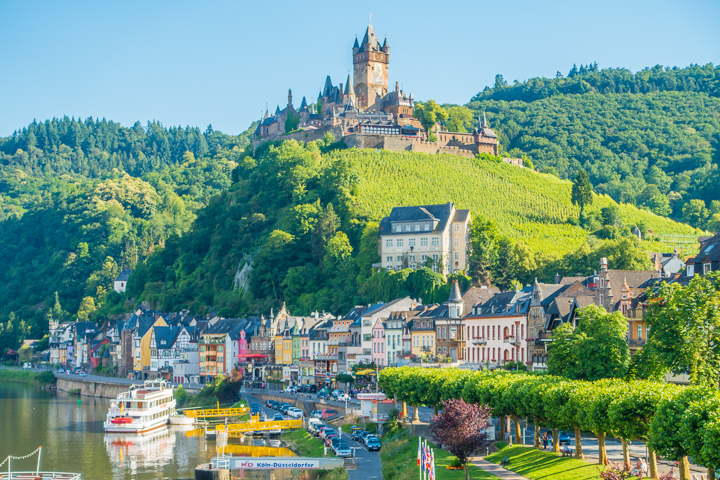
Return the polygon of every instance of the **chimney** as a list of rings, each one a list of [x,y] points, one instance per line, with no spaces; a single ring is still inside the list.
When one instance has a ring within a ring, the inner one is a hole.
[[[561,278],[558,273],[556,273],[554,278],[555,284],[560,284]]]

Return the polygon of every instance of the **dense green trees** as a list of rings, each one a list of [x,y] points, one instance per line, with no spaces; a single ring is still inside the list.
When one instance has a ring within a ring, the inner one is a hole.
[[[715,272],[702,276],[695,276],[687,287],[677,284],[662,283],[656,292],[652,293],[647,314],[644,319],[651,329],[649,348],[658,354],[657,357],[662,366],[678,373],[689,373],[692,384],[717,387],[720,383],[720,353],[717,348],[720,341],[720,314],[717,309],[720,302],[720,273]]]
[[[534,78],[514,85],[489,88],[475,96],[467,106],[477,114],[485,110],[505,150],[513,157],[525,153],[541,171],[552,172],[562,178],[573,178],[581,169],[586,171],[597,192],[608,194],[617,201],[628,202],[677,219],[684,218],[683,210],[693,199],[702,201],[688,207],[691,211],[686,215],[694,226],[707,228],[709,217],[703,215],[703,209],[710,209],[711,201],[720,199],[716,186],[720,180],[718,145],[720,121],[715,113],[720,109],[720,67],[709,64],[704,66],[693,65],[682,69],[656,66],[633,74],[625,69],[586,70],[565,78]]]
[[[619,312],[609,314],[602,308],[595,305],[590,305],[580,310],[578,316],[578,326],[575,330],[570,323],[564,324],[556,330],[548,359],[548,370],[550,374],[591,381],[606,378],[624,378],[627,372],[630,357],[627,342],[627,319]]]
[[[574,380],[542,374],[512,373],[505,370],[487,371],[463,371],[455,369],[429,369],[402,367],[381,370],[379,377],[380,385],[389,397],[413,405],[436,405],[440,399],[460,398],[469,403],[488,404],[494,416],[525,417],[539,427],[574,429],[578,436],[581,430],[593,432],[599,439],[599,463],[608,464],[604,438],[609,434],[622,439],[625,448],[628,440],[639,440],[649,443],[651,473],[657,473],[654,450],[665,458],[679,461],[681,479],[690,480],[687,468],[687,456],[691,455],[696,464],[706,466],[712,471],[720,466],[717,448],[720,430],[716,417],[720,407],[720,396],[715,388],[699,387],[684,388],[668,384],[644,381],[627,381],[620,379],[606,379],[595,381]],[[537,428],[535,446],[539,447]]]

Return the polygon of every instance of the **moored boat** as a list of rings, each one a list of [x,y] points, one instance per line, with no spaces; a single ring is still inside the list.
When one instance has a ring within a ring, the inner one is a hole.
[[[145,381],[143,385],[131,385],[128,391],[118,394],[117,398],[112,400],[103,426],[106,433],[133,434],[142,434],[163,427],[175,413],[176,402],[173,395],[173,389],[167,385],[164,380],[158,381]]]

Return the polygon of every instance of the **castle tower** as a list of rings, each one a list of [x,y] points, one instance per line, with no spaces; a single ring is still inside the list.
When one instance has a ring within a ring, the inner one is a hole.
[[[359,110],[363,110],[374,104],[377,96],[384,97],[389,91],[389,47],[386,39],[383,47],[380,46],[372,25],[369,24],[362,42],[358,47],[357,38],[353,48],[354,80],[354,88],[356,96],[356,104]]]

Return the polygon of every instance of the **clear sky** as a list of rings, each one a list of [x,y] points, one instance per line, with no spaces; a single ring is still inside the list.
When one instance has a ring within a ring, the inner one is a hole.
[[[720,62],[720,0],[667,0],[541,1],[536,0],[352,1],[148,1],[0,0],[0,136],[5,136],[35,120],[41,121],[56,116],[104,117],[126,125],[155,119],[166,125],[208,126],[234,135],[241,132],[268,107],[287,104],[287,88],[292,87],[296,107],[303,96],[314,101],[328,74],[335,84],[345,81],[352,66],[351,49],[356,35],[361,39],[370,18],[380,40],[387,36],[390,47],[390,85],[398,81],[419,100],[434,99],[441,103],[465,103],[500,73],[510,82],[540,76],[554,76],[559,69],[565,75],[574,64],[597,62],[600,67],[624,67],[634,71],[653,65],[682,66]]]

